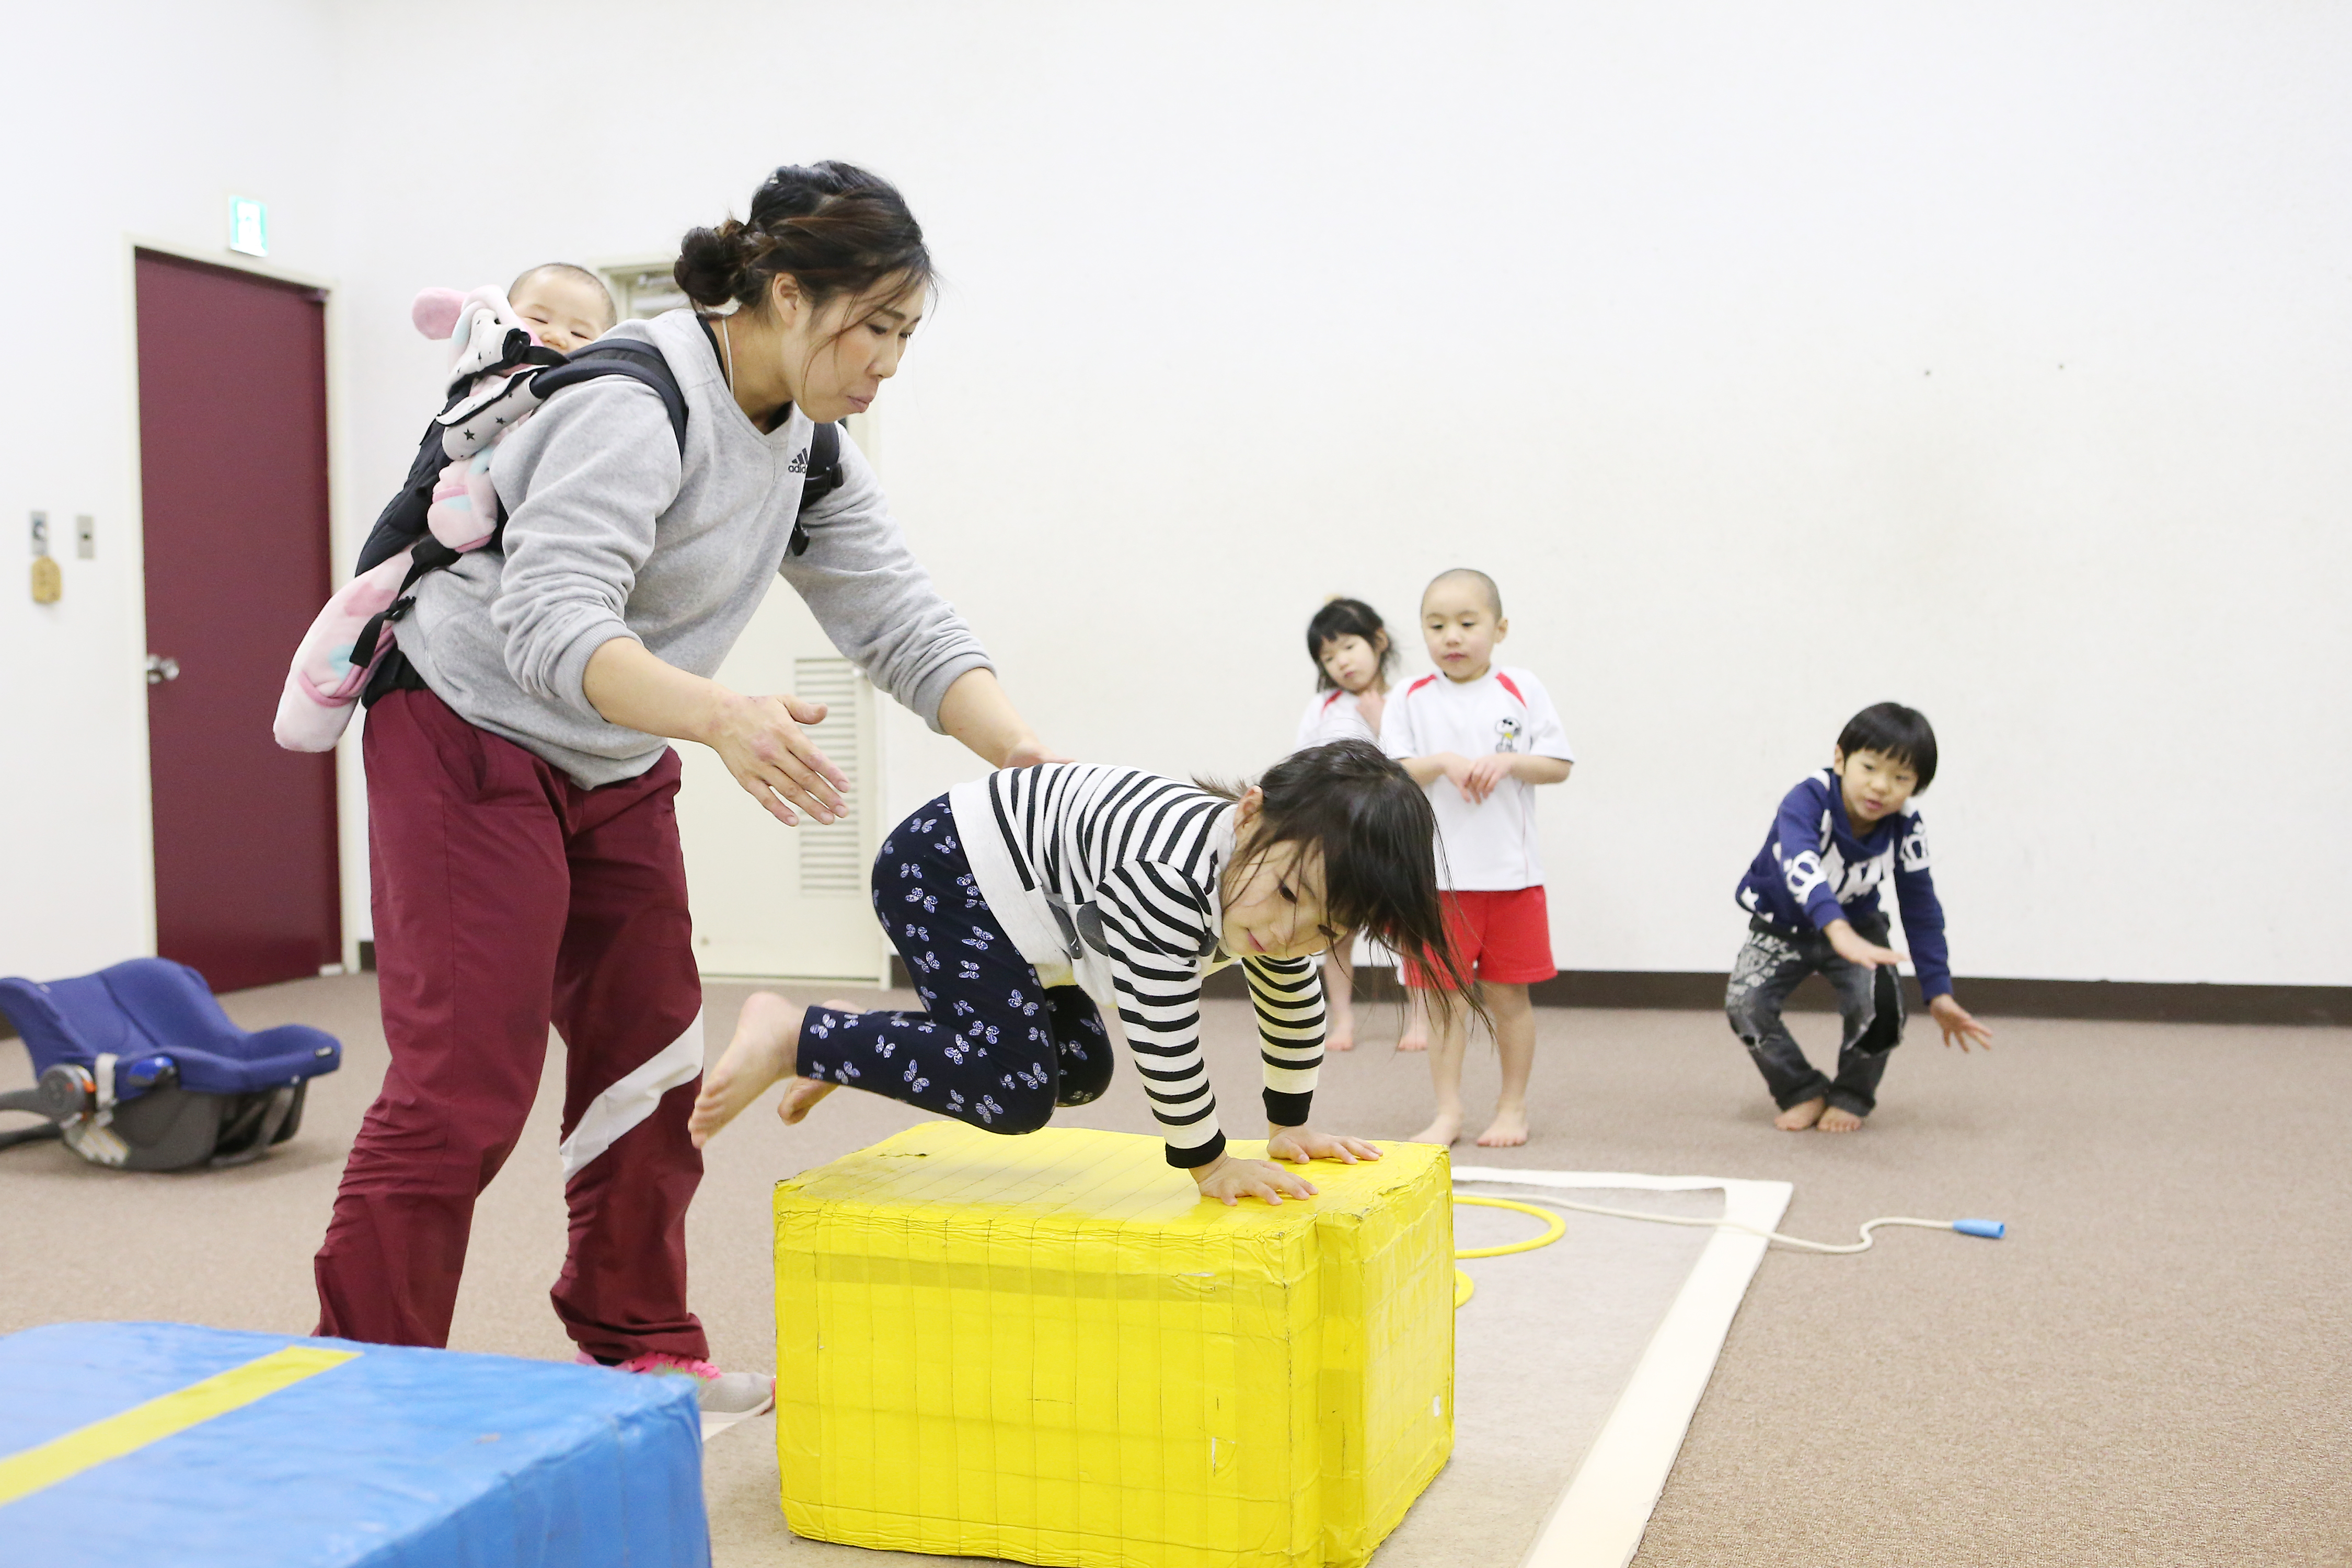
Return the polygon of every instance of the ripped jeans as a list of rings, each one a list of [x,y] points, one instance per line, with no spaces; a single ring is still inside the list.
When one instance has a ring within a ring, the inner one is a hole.
[[[1731,971],[1725,1005],[1731,1028],[1746,1046],[1780,1110],[1817,1098],[1862,1117],[1871,1113],[1888,1055],[1901,1040],[1905,1013],[1898,974],[1891,966],[1857,966],[1837,954],[1826,936],[1816,931],[1791,937],[1754,925]],[[1807,976],[1821,973],[1835,990],[1844,1027],[1833,1080],[1811,1065],[1781,1018],[1787,998]],[[1890,932],[1885,920],[1850,917],[1855,932],[1870,942],[1885,945]]]

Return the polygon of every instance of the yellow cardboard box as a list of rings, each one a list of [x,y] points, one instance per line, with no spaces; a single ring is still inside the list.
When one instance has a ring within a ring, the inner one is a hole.
[[[779,1446],[784,1515],[798,1535],[862,1546],[1101,1568],[1350,1568],[1364,1562],[1446,1460],[1453,1443],[1453,1240],[1448,1159],[1435,1146],[1394,1144],[1379,1163],[1307,1166],[1319,1195],[1278,1205],[1205,1203],[1154,1138],[1073,1129],[1007,1137],[939,1121],[780,1184],[775,1191]],[[1263,1144],[1234,1144],[1234,1152],[1262,1158]]]

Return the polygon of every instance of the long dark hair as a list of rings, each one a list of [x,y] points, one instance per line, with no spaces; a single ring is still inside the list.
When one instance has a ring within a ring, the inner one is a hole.
[[[1437,822],[1426,794],[1400,765],[1370,742],[1350,738],[1297,752],[1268,770],[1257,783],[1264,795],[1260,813],[1237,847],[1225,876],[1239,876],[1276,844],[1293,843],[1320,851],[1327,925],[1344,935],[1362,931],[1437,982],[1428,1000],[1434,1020],[1444,1023],[1461,1005],[1491,1026],[1491,1019],[1473,989],[1449,936],[1437,867]],[[1198,787],[1229,800],[1239,800],[1242,791],[1215,780],[1195,779]]]
[[[1358,636],[1378,653],[1378,674],[1383,681],[1392,678],[1399,653],[1379,614],[1363,600],[1334,595],[1311,618],[1307,633],[1307,647],[1318,672],[1318,690],[1337,689],[1337,685],[1322,664],[1325,647],[1341,637]]]
[[[672,276],[696,305],[714,310],[731,301],[739,307],[765,310],[774,278],[789,275],[814,307],[844,294],[859,298],[889,286],[892,296],[929,283],[934,268],[919,226],[897,188],[866,170],[828,160],[810,166],[788,165],[777,168],[756,193],[748,221],[729,216],[719,227],[695,227],[683,237]]]

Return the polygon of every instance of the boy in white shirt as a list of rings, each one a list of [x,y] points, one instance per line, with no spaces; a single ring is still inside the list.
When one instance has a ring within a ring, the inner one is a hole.
[[[1534,814],[1534,785],[1564,783],[1574,761],[1549,696],[1531,671],[1493,664],[1492,653],[1508,633],[1496,584],[1483,573],[1457,568],[1435,577],[1423,595],[1422,625],[1428,650],[1440,673],[1413,681],[1385,705],[1381,743],[1430,794],[1439,825],[1440,879],[1447,893],[1456,952],[1465,972],[1475,973],[1495,1032],[1503,1080],[1495,1120],[1476,1142],[1483,1147],[1515,1146],[1528,1141],[1526,1094],[1533,1060],[1534,1025],[1528,986],[1555,975]],[[1412,1141],[1453,1144],[1462,1131],[1461,1078],[1467,1035],[1464,1010],[1456,1010],[1430,1052],[1436,1119]],[[1402,975],[1408,987],[1425,987],[1430,978],[1408,960]]]

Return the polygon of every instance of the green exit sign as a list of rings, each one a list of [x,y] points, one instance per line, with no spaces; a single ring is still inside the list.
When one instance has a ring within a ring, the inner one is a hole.
[[[228,248],[235,252],[257,257],[268,256],[268,223],[266,204],[241,198],[231,198],[231,230]]]

